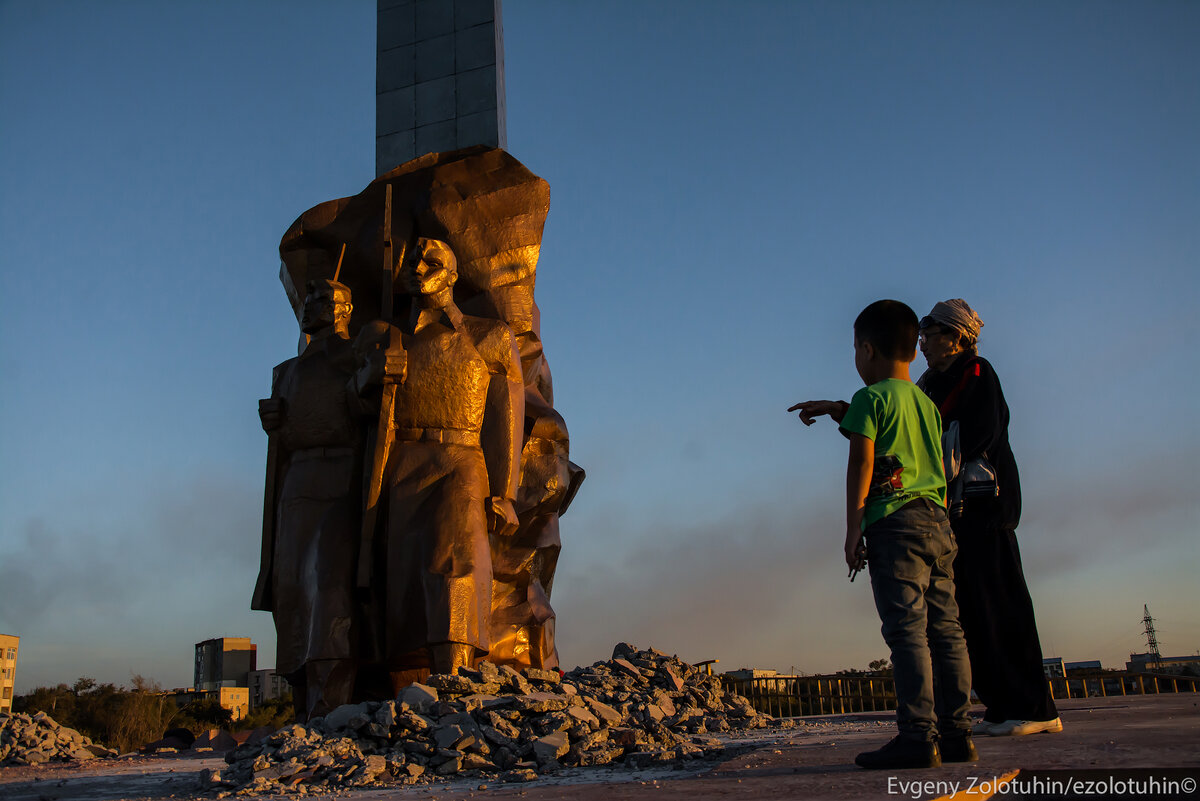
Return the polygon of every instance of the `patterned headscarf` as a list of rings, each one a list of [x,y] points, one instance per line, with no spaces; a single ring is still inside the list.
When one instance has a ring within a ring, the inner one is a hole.
[[[971,307],[962,299],[952,299],[936,303],[930,313],[920,321],[919,327],[923,329],[935,324],[941,324],[955,329],[973,341],[978,339],[980,331],[984,324]]]

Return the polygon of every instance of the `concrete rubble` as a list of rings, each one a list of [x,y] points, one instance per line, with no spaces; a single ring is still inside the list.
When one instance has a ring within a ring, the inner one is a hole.
[[[402,689],[395,700],[345,705],[320,718],[281,729],[259,745],[244,745],[226,754],[226,769],[202,771],[201,784],[223,796],[288,792],[304,795],[311,790],[436,781],[439,777],[474,776],[502,782],[525,782],[566,767],[620,764],[635,768],[713,757],[725,750],[713,733],[789,724],[758,714],[745,698],[723,691],[719,678],[660,652],[618,644],[611,660],[565,673],[534,669],[519,671],[482,662],[476,670],[461,669],[457,675],[436,675]]]
[[[0,766],[35,765],[46,763],[116,757],[118,752],[100,745],[73,729],[60,725],[44,712],[38,712],[32,716],[24,713],[0,714]]]

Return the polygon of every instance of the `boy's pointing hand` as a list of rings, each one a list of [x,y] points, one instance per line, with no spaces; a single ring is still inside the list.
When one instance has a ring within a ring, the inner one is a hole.
[[[817,417],[828,415],[836,422],[841,422],[850,404],[843,401],[817,400],[811,400],[795,404],[787,409],[789,413],[799,410],[799,419],[807,426],[811,426]]]

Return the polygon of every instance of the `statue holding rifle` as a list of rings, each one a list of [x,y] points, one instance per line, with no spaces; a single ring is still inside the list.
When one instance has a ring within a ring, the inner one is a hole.
[[[397,281],[410,305],[396,310],[396,326],[378,320],[360,331],[355,347],[362,357],[359,387],[379,386],[381,408],[391,407],[375,437],[389,444],[371,469],[380,476],[380,527],[371,547],[373,612],[383,662],[397,684],[403,684],[415,669],[447,674],[488,652],[492,573],[490,536],[501,540],[516,530],[517,520],[513,507],[519,475],[524,413],[524,392],[519,353],[511,330],[499,321],[461,314],[452,297],[458,269],[455,254],[444,241],[419,237],[399,267]]]
[[[326,201],[301,214],[280,240],[281,282],[298,321],[309,318],[310,289],[335,276],[333,335],[316,328],[302,342],[302,356],[278,367],[271,398],[261,403],[269,438],[262,569],[252,608],[273,610],[279,634],[280,667],[307,697],[300,718],[339,703],[386,698],[405,682],[486,660],[515,667],[556,668],[555,615],[550,600],[560,543],[558,524],[585,474],[570,458],[566,423],[556,409],[534,292],[541,237],[549,205],[549,186],[501,149],[475,147],[413,159],[373,181],[358,195]],[[340,650],[312,650],[325,632],[336,637]],[[288,427],[303,427],[307,438],[299,438]],[[330,366],[317,380],[316,365]]]

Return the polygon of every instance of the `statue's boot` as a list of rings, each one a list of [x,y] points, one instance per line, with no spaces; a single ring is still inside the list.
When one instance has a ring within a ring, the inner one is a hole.
[[[470,667],[474,653],[474,647],[470,644],[450,642],[430,645],[431,666],[432,672],[436,674],[456,674],[459,667]]]
[[[305,691],[308,719],[327,714],[341,705],[351,703],[356,675],[356,664],[354,660],[325,659],[309,661],[305,666],[306,687]]]

